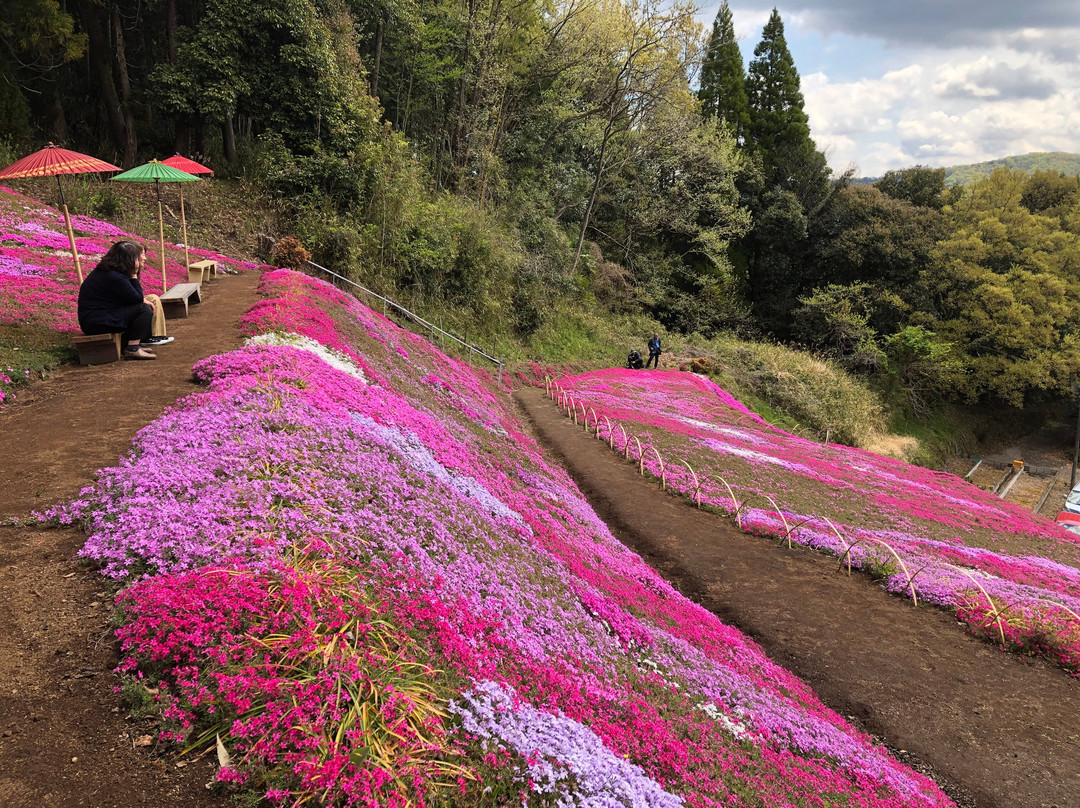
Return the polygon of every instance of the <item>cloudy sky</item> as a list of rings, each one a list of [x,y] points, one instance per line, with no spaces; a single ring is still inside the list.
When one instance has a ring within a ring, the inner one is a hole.
[[[789,0],[729,0],[742,54],[748,63],[774,4],[785,24],[785,35],[800,75],[813,136],[837,172],[855,166],[857,176],[879,176],[887,170],[916,165],[941,166],[976,162],[1035,151],[1080,152],[1080,0]],[[720,2],[701,9],[700,18],[710,26]]]

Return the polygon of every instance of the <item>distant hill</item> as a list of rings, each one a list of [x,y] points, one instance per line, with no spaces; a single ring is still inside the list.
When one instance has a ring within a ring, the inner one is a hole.
[[[1005,167],[1030,174],[1039,171],[1049,170],[1068,175],[1080,175],[1080,154],[1060,152],[1036,152],[1022,155],[1010,156],[976,164],[954,166],[947,168],[945,180],[946,186],[970,184],[977,180],[990,175],[997,167]]]
[[[988,176],[998,167],[1005,167],[1030,174],[1040,170],[1050,170],[1068,175],[1080,175],[1080,154],[1061,152],[1035,152],[1022,155],[1015,155],[980,163],[947,167],[945,181],[947,187],[970,184],[981,178]],[[861,177],[850,180],[851,184],[870,185],[877,182],[882,177]]]

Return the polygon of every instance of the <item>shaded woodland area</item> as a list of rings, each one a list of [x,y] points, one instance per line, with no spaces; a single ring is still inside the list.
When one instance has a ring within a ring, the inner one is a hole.
[[[1080,188],[1074,175],[1001,170],[969,187],[946,187],[945,170],[915,166],[863,187],[833,174],[814,142],[780,15],[774,10],[745,68],[726,2],[709,32],[694,21],[695,7],[686,3],[508,0],[262,0],[240,3],[219,0],[9,0],[0,11],[0,157],[16,157],[50,140],[128,165],[178,151],[210,162],[222,176],[244,179],[273,201],[316,260],[386,290],[451,307],[525,342],[570,310],[648,316],[672,332],[784,341],[824,355],[871,384],[898,410],[924,417],[946,400],[1022,406],[1070,395],[1080,354]]]

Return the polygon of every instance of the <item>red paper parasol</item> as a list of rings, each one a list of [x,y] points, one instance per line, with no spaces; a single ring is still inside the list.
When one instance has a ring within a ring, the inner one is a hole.
[[[0,178],[13,179],[56,176],[59,189],[66,228],[80,285],[83,279],[80,262],[70,221],[70,217],[59,176],[67,174],[121,171],[119,167],[87,155],[57,147],[51,142],[47,147],[23,158],[0,171]]]
[[[214,174],[213,170],[179,154],[173,156],[160,162],[190,174]]]
[[[47,147],[23,158],[0,171],[0,178],[29,178],[84,173],[121,171],[119,167],[90,156],[60,148],[49,142]]]
[[[206,174],[214,174],[213,170],[177,153],[172,157],[165,159],[161,163],[193,175]],[[185,252],[185,261],[189,266],[190,262],[188,252],[188,239],[186,227],[186,216],[183,195],[183,184],[178,184],[180,200],[183,240]]]

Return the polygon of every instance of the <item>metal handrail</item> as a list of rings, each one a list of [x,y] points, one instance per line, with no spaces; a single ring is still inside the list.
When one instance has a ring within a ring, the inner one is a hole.
[[[381,295],[354,281],[311,261],[306,261],[307,264],[361,290],[365,293],[383,302],[383,312],[385,316],[387,306],[394,308],[406,317],[420,324],[434,336],[436,332],[457,343],[471,352],[477,354],[491,362],[498,367],[498,383],[501,387],[504,366],[504,362],[492,356],[481,349],[470,344],[430,322],[392,300]]]

